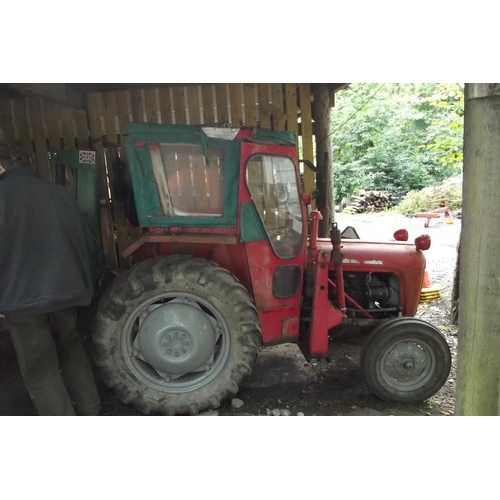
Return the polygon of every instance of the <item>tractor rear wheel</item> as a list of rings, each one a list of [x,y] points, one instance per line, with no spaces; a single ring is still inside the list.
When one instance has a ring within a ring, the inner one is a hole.
[[[239,385],[251,372],[258,353],[260,338],[258,315],[251,296],[233,275],[213,262],[186,255],[159,256],[140,263],[119,277],[103,296],[99,303],[92,338],[95,360],[104,381],[123,402],[132,404],[144,413],[173,415],[197,414],[201,410],[218,408],[222,400],[238,391]]]
[[[436,393],[446,381],[451,368],[451,355],[449,347],[439,330],[425,321],[415,318],[396,318],[383,323],[372,332],[367,339],[362,349],[360,357],[361,370],[366,383],[371,392],[383,400],[390,402],[413,404],[421,403]]]

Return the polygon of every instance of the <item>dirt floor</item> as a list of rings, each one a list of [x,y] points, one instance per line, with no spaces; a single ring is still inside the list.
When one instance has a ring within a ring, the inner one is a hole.
[[[427,252],[427,267],[432,286],[440,289],[440,298],[434,302],[422,304],[419,308],[417,316],[430,322],[441,330],[451,348],[453,364],[448,380],[438,393],[422,404],[407,406],[385,403],[368,392],[358,367],[358,358],[363,338],[343,339],[332,344],[331,360],[308,363],[296,345],[288,344],[263,348],[252,373],[246,381],[235,398],[225,401],[218,410],[208,412],[204,415],[237,416],[245,415],[300,416],[324,415],[361,416],[407,415],[418,416],[448,416],[454,414],[457,342],[457,329],[449,323],[453,275],[456,258],[456,250],[461,228],[460,218],[442,219],[433,219],[429,227],[425,229],[423,219],[408,218],[394,213],[348,215],[340,213],[335,216],[341,230],[350,225],[355,227],[362,240],[389,241],[396,229],[407,228],[410,241],[422,233],[428,233],[432,240],[431,248]],[[0,334],[0,415],[36,415],[35,411],[21,379],[14,350],[8,332],[3,330]],[[102,414],[112,416],[141,415],[137,410],[118,401],[99,379],[98,385],[103,405]]]

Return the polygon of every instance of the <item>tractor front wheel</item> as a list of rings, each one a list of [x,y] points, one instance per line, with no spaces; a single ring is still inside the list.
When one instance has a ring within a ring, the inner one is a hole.
[[[250,295],[232,274],[212,262],[187,255],[154,257],[137,265],[119,277],[103,296],[99,304],[92,338],[95,360],[104,381],[123,402],[132,404],[145,414],[195,414],[209,408],[217,408],[222,400],[238,391],[239,385],[251,372],[257,356],[260,339],[258,315]]]
[[[438,329],[426,322],[416,318],[396,318],[383,323],[372,332],[367,339],[362,349],[360,359],[362,374],[370,391],[381,399],[389,402],[413,404],[421,403],[436,393],[445,382],[449,374],[451,366],[451,354],[448,344]]]

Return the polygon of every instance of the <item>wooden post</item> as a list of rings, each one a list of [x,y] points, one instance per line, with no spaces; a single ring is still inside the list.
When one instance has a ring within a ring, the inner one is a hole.
[[[331,120],[331,93],[327,83],[313,84],[314,101],[312,110],[315,127],[316,161],[318,171],[316,177],[316,186],[318,193],[316,200],[317,209],[322,213],[323,219],[320,223],[319,228],[319,237],[328,237],[331,224],[334,221],[333,196],[332,163],[331,165],[332,153]]]
[[[500,192],[500,83],[465,83],[463,210],[460,250],[460,285],[457,394],[456,415],[498,415],[500,372],[500,337],[499,333],[500,315],[500,205],[498,201]]]

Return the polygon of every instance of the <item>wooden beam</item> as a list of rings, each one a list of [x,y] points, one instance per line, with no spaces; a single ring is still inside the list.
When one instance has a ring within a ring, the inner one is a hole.
[[[331,95],[327,84],[319,84],[313,84],[313,91],[314,99],[312,109],[312,115],[315,125],[316,164],[318,171],[316,177],[316,187],[318,192],[316,200],[316,207],[321,213],[323,217],[319,224],[319,237],[328,237],[331,223],[334,219],[333,200],[332,159],[331,116]]]
[[[45,133],[45,127],[43,119],[41,101],[39,98],[29,98],[28,100],[30,117],[33,124],[34,132],[35,159],[37,170],[41,177],[48,180],[52,180],[50,166],[48,157],[47,140]]]
[[[13,118],[11,98],[0,98],[0,141],[13,141],[15,136]]]
[[[229,86],[230,94],[231,116],[231,125],[236,128],[243,126],[242,115],[242,102],[243,104],[242,83],[230,83]]]
[[[460,246],[459,334],[458,339],[457,387],[456,414],[460,416],[497,416],[499,408],[500,360],[500,336],[497,331],[500,320],[500,277],[498,264],[500,252],[500,206],[498,202],[500,189],[500,84],[465,83],[464,141],[463,184],[463,217]]]
[[[298,116],[297,109],[297,95],[296,84],[290,83],[285,84],[286,100],[286,118],[287,130],[294,132],[296,134],[298,134],[298,125],[297,120]]]
[[[41,97],[67,106],[79,108],[85,108],[85,97],[82,92],[63,83],[6,83],[8,84],[3,84],[4,88],[10,89],[23,95],[31,97]]]
[[[311,97],[310,84],[306,83],[299,84],[300,107],[302,146],[302,159],[308,160],[314,164],[315,164],[313,145],[312,113],[311,106]],[[306,169],[304,174],[305,191],[311,193],[315,190],[314,174],[310,169]]]
[[[286,118],[284,108],[284,104],[282,84],[278,83],[271,84],[272,98],[272,106],[273,128],[277,130],[285,130],[285,124]]]
[[[245,121],[245,125],[256,127],[256,104],[255,93],[256,89],[255,84],[251,83],[244,83],[243,86],[244,99]]]
[[[271,128],[270,113],[270,85],[267,83],[257,83],[258,95],[258,100],[259,122],[259,126],[263,128]]]

